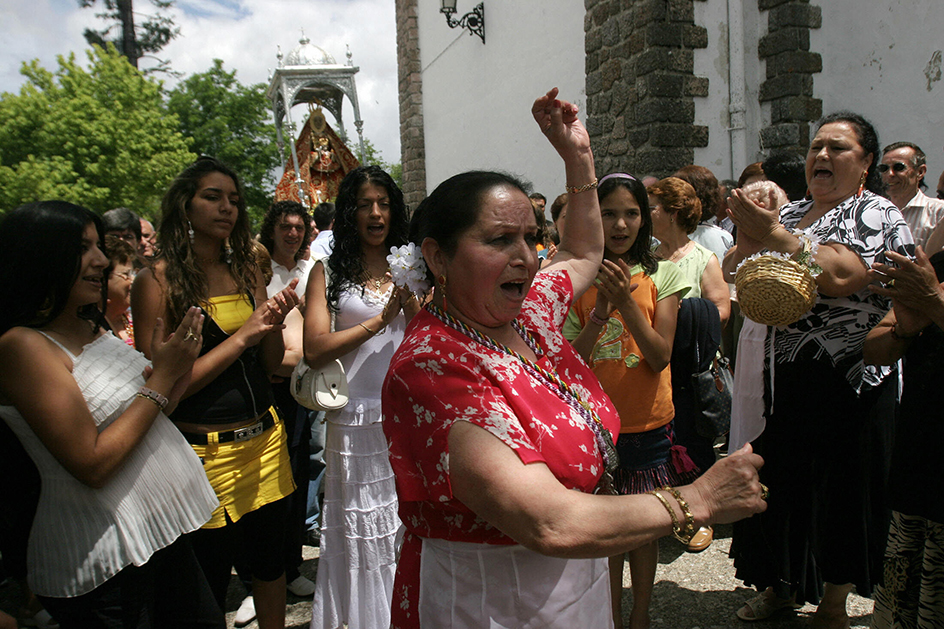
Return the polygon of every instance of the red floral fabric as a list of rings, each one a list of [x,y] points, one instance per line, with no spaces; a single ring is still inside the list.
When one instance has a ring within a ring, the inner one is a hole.
[[[516,357],[487,347],[447,326],[425,309],[415,316],[391,364],[383,388],[384,429],[390,446],[390,459],[396,478],[400,517],[408,530],[397,574],[393,605],[393,627],[417,626],[416,599],[418,593],[420,541],[422,537],[491,544],[515,544],[513,540],[485,522],[452,495],[449,474],[448,432],[455,421],[469,421],[491,432],[515,451],[523,463],[544,462],[565,487],[592,493],[604,469],[594,435],[584,419],[541,378],[531,374]],[[566,271],[552,271],[537,275],[517,321],[534,337],[543,353],[537,364],[555,372],[594,408],[606,427],[615,435],[619,432],[620,418],[594,375],[561,334],[562,325],[573,300],[572,284]]]

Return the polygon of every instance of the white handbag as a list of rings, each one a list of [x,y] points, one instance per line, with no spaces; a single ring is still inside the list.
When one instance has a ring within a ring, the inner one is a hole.
[[[301,405],[311,410],[324,411],[329,411],[341,409],[348,403],[349,395],[347,378],[340,360],[331,361],[322,368],[317,370],[310,368],[303,358],[296,365],[292,375],[290,391],[294,399]]]

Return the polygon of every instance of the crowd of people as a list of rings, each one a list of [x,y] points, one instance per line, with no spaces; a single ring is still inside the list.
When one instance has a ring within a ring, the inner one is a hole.
[[[749,623],[812,602],[816,629],[847,628],[849,592],[876,599],[872,627],[932,627],[944,623],[944,517],[935,493],[941,477],[932,455],[944,435],[935,421],[944,319],[944,205],[920,192],[928,166],[919,146],[900,141],[881,149],[875,128],[859,115],[843,111],[822,119],[805,157],[779,154],[747,167],[737,182],[719,182],[709,169],[693,164],[661,179],[620,172],[597,175],[588,134],[572,105],[552,90],[533,102],[532,118],[563,163],[565,191],[550,203],[511,174],[470,171],[442,181],[411,214],[395,181],[378,166],[359,167],[345,176],[334,204],[273,203],[254,238],[238,175],[215,158],[202,157],[177,175],[163,197],[157,227],[123,207],[102,215],[62,201],[29,202],[0,220],[0,287],[12,298],[0,315],[0,460],[12,486],[0,519],[0,551],[6,570],[23,582],[25,618],[45,627],[226,627],[223,612],[234,568],[249,593],[236,610],[236,626],[284,627],[287,592],[313,598],[311,629],[622,627],[648,629],[661,538],[672,536],[693,553],[710,547],[715,524],[735,523],[731,551],[737,578],[759,591],[732,614]],[[763,254],[800,261],[816,280],[817,303],[794,324],[770,327],[743,317],[732,285],[739,266]],[[347,383],[347,403],[340,409],[315,412],[296,402],[292,373],[301,362],[315,372],[339,362]],[[729,358],[735,366],[729,429],[707,424],[693,379]],[[304,543],[321,544],[315,582],[299,573]],[[631,611],[622,612],[624,564],[632,581]],[[402,257],[420,278],[404,283],[394,267]],[[0,612],[0,627],[17,626]]]

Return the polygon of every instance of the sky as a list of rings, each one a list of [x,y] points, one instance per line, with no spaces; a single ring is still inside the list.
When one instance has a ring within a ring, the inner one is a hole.
[[[350,46],[353,64],[361,69],[355,76],[365,138],[372,142],[387,163],[400,162],[395,19],[393,0],[179,0],[169,14],[182,32],[157,55],[170,61],[173,69],[186,75],[209,70],[215,57],[224,60],[224,69],[237,71],[236,77],[242,84],[268,83],[270,73],[277,65],[277,46],[286,55],[298,45],[303,31],[313,44],[327,51],[339,64],[346,64],[346,46]],[[24,61],[38,58],[42,66],[53,71],[58,67],[56,57],[74,52],[78,61],[85,63],[87,44],[82,34],[85,28],[102,29],[106,22],[96,17],[104,3],[99,0],[94,8],[80,9],[78,0],[1,0],[0,5],[0,92],[19,92],[25,78],[18,72]],[[350,139],[356,138],[353,110],[346,98],[342,117]],[[135,13],[154,13],[150,0],[135,0]],[[293,109],[293,119],[300,125],[304,115],[304,106]],[[144,58],[138,65],[143,69],[156,62]],[[163,79],[169,88],[177,81],[171,77]]]

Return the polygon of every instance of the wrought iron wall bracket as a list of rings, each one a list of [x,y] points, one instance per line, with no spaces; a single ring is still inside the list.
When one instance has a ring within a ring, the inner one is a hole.
[[[469,31],[469,35],[478,35],[485,44],[484,23],[484,3],[479,3],[472,11],[464,15],[458,20],[453,19],[452,16],[455,11],[454,9],[444,8],[440,11],[445,14],[448,26],[452,28],[460,27]]]

